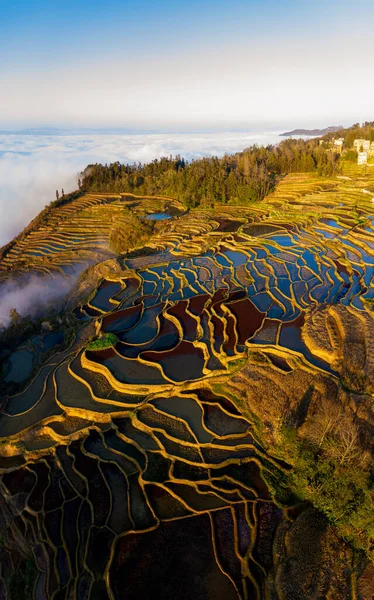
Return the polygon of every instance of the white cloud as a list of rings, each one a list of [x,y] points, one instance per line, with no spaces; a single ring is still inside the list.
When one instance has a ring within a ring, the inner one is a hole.
[[[55,308],[57,303],[64,301],[66,295],[76,282],[84,266],[75,269],[75,273],[69,276],[63,275],[54,275],[53,280],[49,277],[35,276],[13,279],[2,284],[0,288],[1,293],[0,314],[0,327],[3,326],[7,327],[10,323],[10,312],[14,307],[23,317],[39,315],[51,305]]]
[[[147,162],[159,157],[179,154],[189,159],[206,155],[222,155],[226,152],[236,152],[255,143],[267,143],[279,141],[277,134],[225,133],[193,134],[138,134],[34,135],[4,134],[0,135],[0,246],[8,242],[28,224],[46,204],[55,199],[55,190],[63,188],[67,193],[77,188],[77,173],[93,162]]]

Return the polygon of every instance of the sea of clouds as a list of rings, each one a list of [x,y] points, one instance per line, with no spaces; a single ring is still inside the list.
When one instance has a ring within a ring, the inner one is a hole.
[[[46,204],[55,199],[56,189],[68,192],[77,188],[78,173],[91,163],[100,162],[108,163],[118,161],[127,163],[140,162],[148,162],[160,157],[179,154],[188,159],[204,156],[218,156],[239,151],[253,144],[264,144],[280,142],[278,133],[247,133],[237,132],[203,133],[91,133],[57,132],[52,134],[40,132],[30,133],[22,133],[1,132],[0,137],[0,247],[8,242],[26,226]]]

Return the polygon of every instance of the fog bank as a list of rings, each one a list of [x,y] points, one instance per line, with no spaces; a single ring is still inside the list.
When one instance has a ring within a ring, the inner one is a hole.
[[[11,309],[15,308],[21,316],[25,317],[29,315],[33,317],[40,315],[51,305],[56,309],[56,303],[65,301],[68,294],[77,281],[81,272],[84,268],[81,264],[74,274],[69,276],[59,275],[52,277],[39,276],[33,275],[26,279],[22,278],[10,280],[0,286],[0,324],[6,327],[10,324],[9,314]]]

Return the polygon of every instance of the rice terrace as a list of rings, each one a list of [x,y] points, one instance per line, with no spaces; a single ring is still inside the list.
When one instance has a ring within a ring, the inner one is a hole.
[[[0,524],[1,598],[93,599],[256,600],[350,599],[369,600],[374,592],[374,537],[372,473],[374,366],[374,167],[339,158],[330,172],[298,166],[270,180],[270,166],[258,175],[258,195],[241,201],[239,185],[236,201],[192,200],[187,186],[178,194],[168,187],[121,188],[120,180],[95,180],[95,169],[87,171],[80,190],[47,207],[23,233],[0,251],[0,291],[37,289],[26,315],[13,311],[3,331],[0,428]],[[314,153],[321,152],[314,141],[308,142]]]

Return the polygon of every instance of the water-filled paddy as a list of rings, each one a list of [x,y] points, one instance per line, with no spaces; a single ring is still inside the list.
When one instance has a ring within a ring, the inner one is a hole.
[[[231,361],[242,354],[246,346],[265,343],[267,336],[262,328],[264,320],[270,323],[283,322],[278,341],[280,345],[302,354],[309,362],[322,367],[326,366],[309,352],[301,341],[301,333],[293,326],[309,307],[340,302],[362,309],[363,304],[360,296],[372,282],[374,255],[358,233],[348,239],[337,219],[326,214],[313,226],[270,223],[244,225],[244,221],[215,218],[214,231],[222,234],[222,240],[206,252],[193,256],[186,255],[182,240],[171,242],[175,258],[162,264],[137,270],[139,281],[124,280],[122,292],[107,284],[100,287],[91,304],[111,313],[103,322],[103,331],[117,331],[123,346],[118,347],[119,355],[158,362],[167,378],[176,382],[191,381],[228,366]],[[355,264],[356,273],[344,266],[346,259]],[[233,302],[233,291],[242,295],[243,300]],[[241,227],[242,234],[233,238],[232,231]],[[326,240],[335,241],[334,249],[326,246]],[[200,297],[203,301],[199,311],[194,308]],[[165,317],[170,320],[167,328],[159,319]],[[189,350],[188,344],[197,344],[193,352]],[[120,359],[117,359],[116,373],[121,367]],[[123,307],[131,310],[130,314],[122,313]],[[324,213],[333,210],[324,206]],[[113,304],[114,297],[119,304]]]
[[[167,213],[153,213],[146,216],[146,219],[151,220],[155,220],[157,221],[170,219],[171,217],[171,215]]]
[[[9,369],[4,381],[11,382],[20,383],[26,380],[30,377],[32,370],[33,366],[34,356],[33,352],[27,349],[21,349],[12,354],[9,359]]]
[[[10,474],[2,477],[11,497],[21,491],[27,499],[26,508],[19,508],[22,520],[42,523],[45,555],[62,582],[74,581],[70,566],[79,569],[77,588],[84,596],[86,567],[94,574],[91,596],[107,597],[106,585],[119,597],[130,588],[143,598],[144,560],[162,570],[175,556],[188,561],[195,540],[214,584],[210,597],[235,598],[262,598],[261,586],[273,564],[276,529],[291,526],[269,482],[283,465],[263,450],[246,407],[250,394],[266,410],[270,394],[286,393],[299,369],[308,385],[320,376],[337,382],[339,375],[327,360],[329,355],[325,349],[318,354],[306,334],[310,317],[330,308],[347,306],[365,316],[365,299],[373,296],[374,250],[365,227],[355,227],[354,219],[341,221],[348,208],[336,213],[332,199],[316,207],[305,217],[298,198],[293,198],[294,216],[275,214],[273,202],[239,212],[229,207],[221,214],[192,212],[168,223],[147,254],[122,259],[124,268],[116,281],[102,280],[88,302],[74,312],[82,320],[81,341],[61,355],[51,355],[63,340],[58,332],[32,338],[33,356],[41,358],[48,349],[52,358],[24,391],[11,397],[0,420],[3,433],[23,436],[26,427],[44,424],[25,436],[24,451],[46,452],[46,459],[33,459],[26,469],[12,457],[0,457]],[[110,349],[87,350],[89,328],[92,335],[115,333],[118,339]],[[188,576],[184,582],[193,599],[196,591]],[[79,233],[70,237],[80,245],[89,242]],[[48,249],[64,251],[54,241]],[[255,387],[260,382],[269,382],[269,388]],[[278,387],[285,379],[284,390]]]

